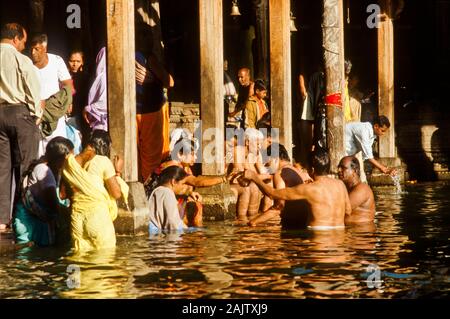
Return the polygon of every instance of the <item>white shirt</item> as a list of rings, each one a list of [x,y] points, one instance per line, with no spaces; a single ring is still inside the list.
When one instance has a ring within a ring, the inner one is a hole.
[[[150,232],[163,231],[161,230],[170,231],[180,231],[187,228],[179,214],[178,203],[174,193],[171,189],[163,186],[159,186],[153,191],[149,197],[150,225]]]
[[[36,198],[42,198],[43,192],[48,188],[57,188],[57,182],[53,173],[47,164],[41,163],[36,166],[33,171],[28,182],[29,184],[29,188],[32,194]]]
[[[48,63],[45,67],[41,69],[37,68],[39,74],[41,86],[41,99],[45,100],[54,94],[60,91],[60,82],[72,79],[66,65],[61,57],[53,54],[47,53],[48,57]],[[51,135],[44,138],[41,142],[39,146],[39,155],[43,155],[47,144],[50,140],[57,136],[61,136],[67,138],[65,119],[65,115],[64,117],[59,118],[57,126],[55,130]]]
[[[56,93],[60,90],[60,81],[70,80],[71,78],[70,74],[62,58],[56,55],[48,53],[48,64],[44,68],[40,69],[38,67],[38,72],[40,77],[41,87],[41,99],[44,100],[48,99],[50,96]]]
[[[374,141],[376,137],[374,133],[372,124],[369,122],[352,122],[345,125],[345,150],[347,156],[351,156],[361,151],[363,160],[372,159],[373,157],[372,146]]]

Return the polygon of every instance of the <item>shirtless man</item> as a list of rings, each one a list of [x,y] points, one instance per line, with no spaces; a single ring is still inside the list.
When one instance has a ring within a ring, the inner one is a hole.
[[[286,149],[283,145],[276,143],[272,143],[267,149],[268,163],[269,171],[274,172],[273,181],[275,189],[282,189],[299,185],[312,180],[308,174],[299,170],[291,164],[290,158]],[[292,217],[295,217],[298,222],[301,213],[307,213],[307,208],[304,200],[287,202],[280,200],[275,200],[274,205],[269,208],[248,223],[249,226],[254,226],[277,217],[281,214],[283,227],[289,219],[293,224]],[[305,221],[306,218],[303,218],[303,228]]]
[[[360,175],[360,167],[359,160],[353,156],[347,156],[342,158],[338,166],[338,177],[343,181],[347,188],[349,196],[352,212],[350,216],[346,216],[345,223],[349,224],[371,222],[374,220],[375,212],[375,202],[373,193],[369,185],[361,182]]]
[[[274,199],[290,201],[306,199],[311,207],[311,212],[308,216],[307,221],[308,228],[318,230],[325,230],[345,227],[344,220],[345,216],[351,214],[351,207],[347,191],[343,182],[329,177],[328,176],[330,168],[330,160],[327,152],[319,149],[315,153],[313,157],[313,162],[314,182],[300,185],[283,189],[275,189],[266,184],[251,170],[246,170],[244,174],[244,178],[255,182],[260,189],[266,194]]]
[[[228,174],[231,178],[230,185],[232,190],[237,198],[237,214],[238,224],[243,223],[247,224],[248,220],[256,216],[260,208],[261,194],[256,184],[243,182],[240,178],[244,170],[252,170],[262,178],[262,180],[266,180],[272,176],[265,174],[265,168],[262,162],[262,156],[260,150],[264,137],[262,133],[255,129],[248,129],[246,130],[235,130],[232,138],[228,141],[229,145],[227,150]]]

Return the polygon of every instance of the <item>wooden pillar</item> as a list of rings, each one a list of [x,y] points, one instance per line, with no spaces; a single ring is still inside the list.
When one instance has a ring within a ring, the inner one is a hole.
[[[392,0],[380,0],[381,12],[381,17],[378,30],[378,95],[378,105],[379,115],[386,115],[390,121],[391,126],[387,133],[379,139],[379,154],[380,158],[391,158],[396,157],[394,118],[394,34],[392,16]]]
[[[223,31],[222,0],[199,0],[200,64],[200,92],[201,96],[200,103],[203,136],[202,141],[202,174],[207,175],[216,175],[224,173],[224,97],[223,76],[224,72],[223,67]]]
[[[280,134],[280,141],[286,148],[289,152],[292,159],[292,119],[291,102],[292,98],[291,79],[291,44],[290,39],[291,35],[290,30],[290,0],[269,0],[270,58],[270,87],[272,127],[278,129]]]
[[[107,62],[108,98],[109,130],[113,144],[113,153],[122,156],[124,160],[124,168],[123,177],[128,182],[134,182],[138,181],[136,124],[136,106],[135,69],[134,1],[124,0],[107,0]]]
[[[327,120],[327,144],[331,160],[331,173],[337,174],[337,167],[340,160],[345,155],[344,136],[344,128],[343,97],[345,81],[344,70],[344,34],[343,11],[343,5],[342,0],[323,0],[324,9],[323,14],[323,22],[322,26],[323,34],[324,61],[325,65],[326,87],[325,100]]]

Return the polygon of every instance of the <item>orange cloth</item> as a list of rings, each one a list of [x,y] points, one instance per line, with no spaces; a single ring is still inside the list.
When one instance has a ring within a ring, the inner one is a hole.
[[[145,181],[148,177],[160,164],[163,156],[164,136],[163,112],[161,111],[136,115],[137,125],[137,138],[139,170],[139,174],[141,181]]]
[[[161,110],[163,117],[163,149],[162,153],[163,153],[162,159],[166,158],[169,156],[170,152],[170,146],[169,148],[170,142],[170,132],[169,128],[170,124],[170,120],[169,103],[165,103]]]

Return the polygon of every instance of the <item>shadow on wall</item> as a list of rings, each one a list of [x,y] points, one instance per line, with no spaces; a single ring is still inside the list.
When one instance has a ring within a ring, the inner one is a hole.
[[[432,151],[434,146],[430,143],[432,131],[436,124],[435,118],[439,117],[437,113],[434,113],[431,105],[417,102],[410,104],[406,107],[401,106],[397,108],[396,117],[396,127],[397,131],[396,138],[396,142],[398,149],[398,153],[403,162],[407,165],[410,180],[427,181],[437,181],[437,176],[432,159]]]
[[[450,125],[449,121],[450,119],[448,114],[442,114],[437,124],[437,130],[434,131],[431,138],[431,149],[433,161],[436,165],[439,170],[445,171],[449,171],[450,163]]]

